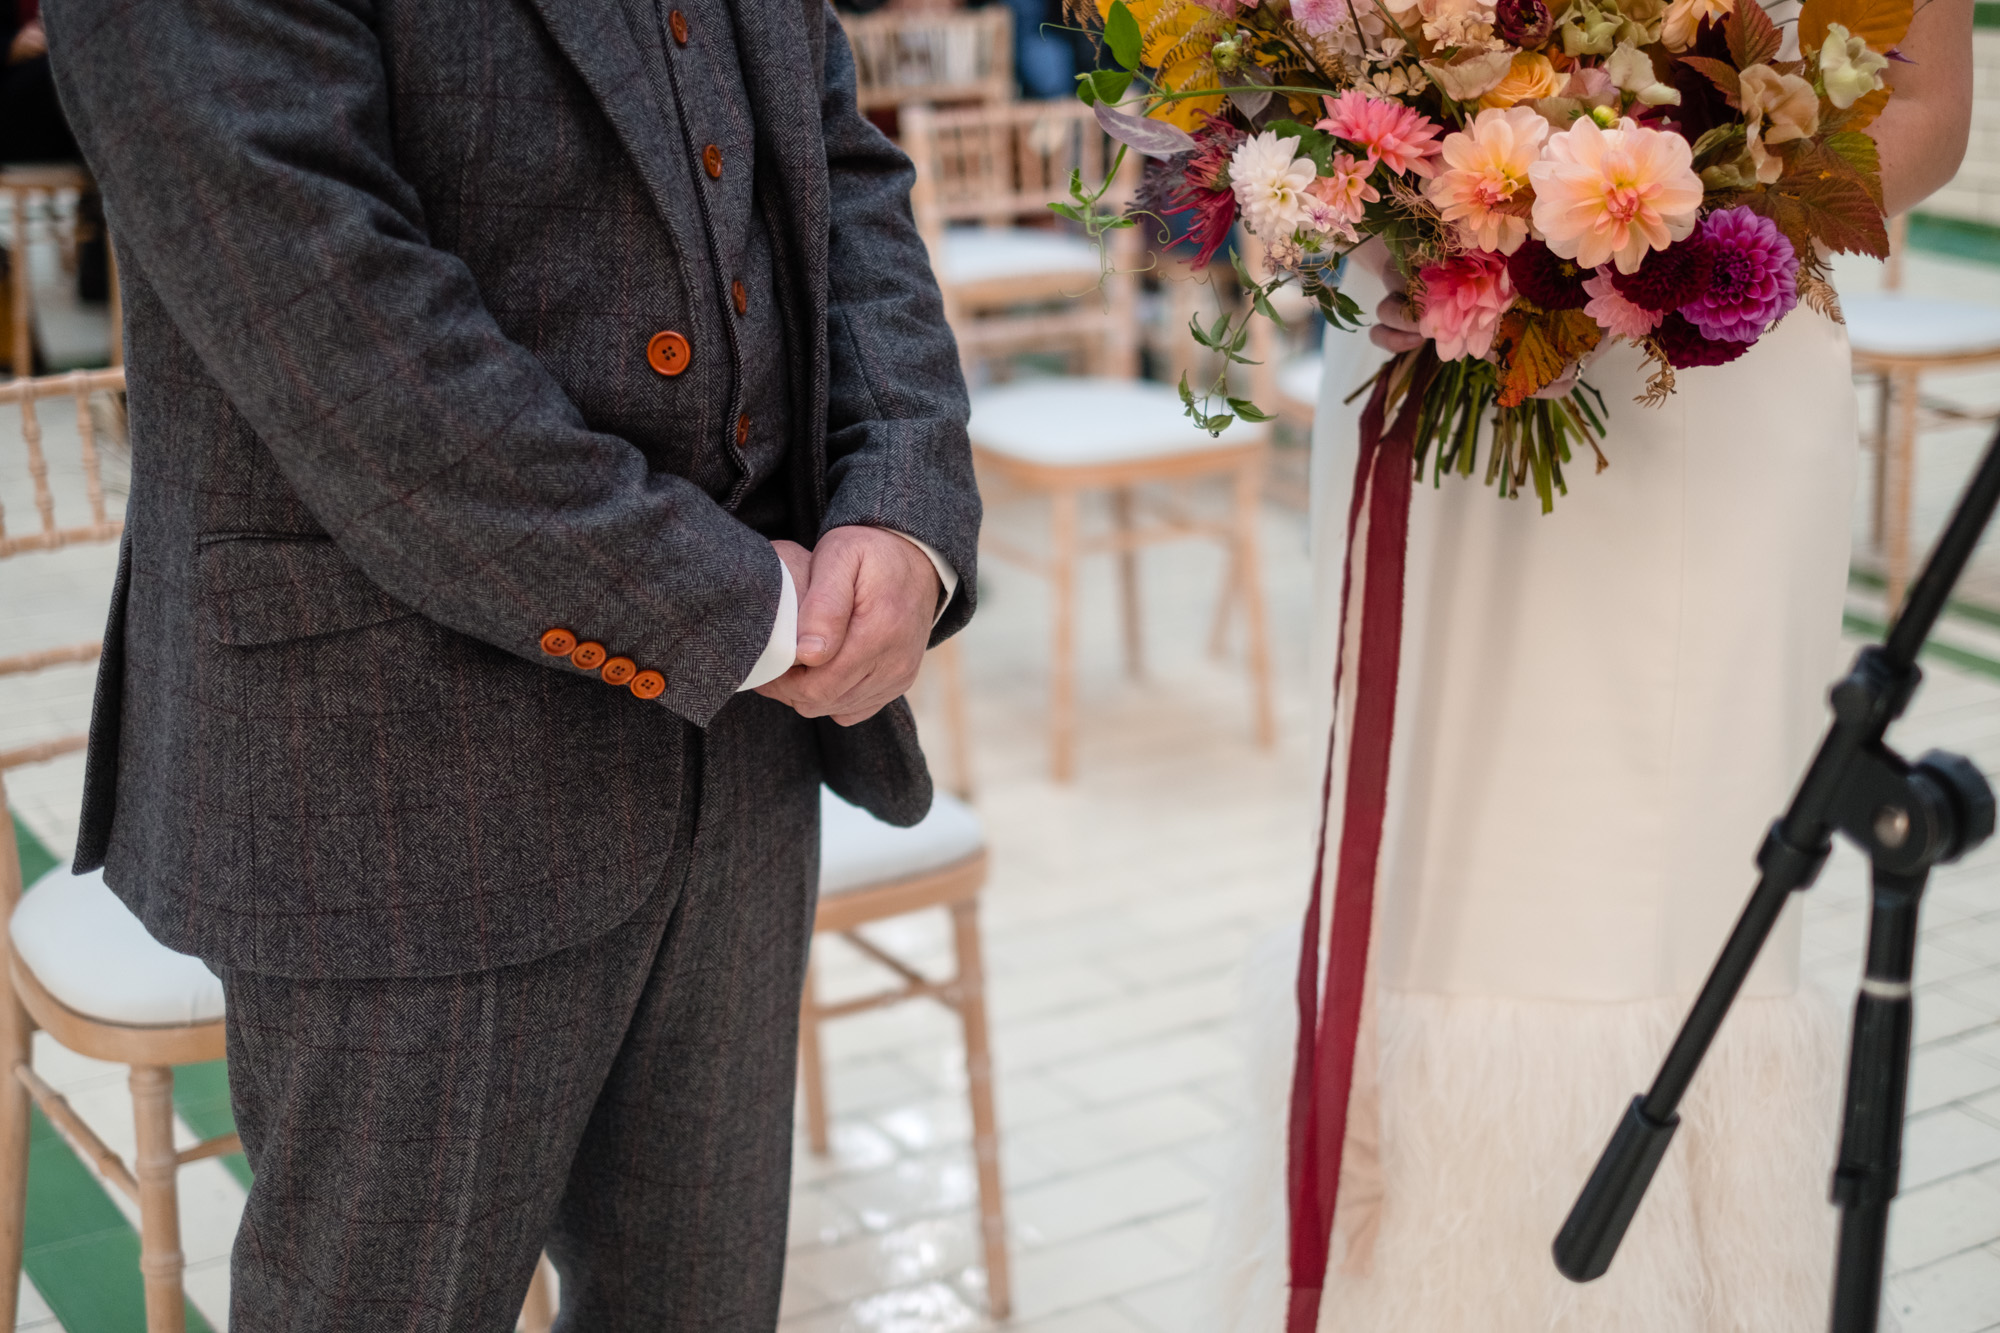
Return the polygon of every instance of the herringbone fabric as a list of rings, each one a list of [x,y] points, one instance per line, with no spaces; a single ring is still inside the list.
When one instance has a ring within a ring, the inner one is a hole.
[[[546,1244],[561,1273],[563,1328],[581,1333],[770,1333],[783,1275],[799,989],[812,922],[817,871],[817,757],[810,727],[782,705],[748,694],[725,708],[696,745],[699,775],[680,814],[697,824],[693,857],[627,920],[599,938],[519,966],[440,978],[297,980],[226,971],[232,1094],[255,1178],[233,1253],[230,1327],[240,1333],[503,1332],[512,1328],[538,1254]]]
[[[602,933],[635,911],[688,853],[677,819],[691,733],[726,704],[768,638],[781,576],[766,539],[859,522],[891,527],[937,546],[962,575],[940,635],[971,614],[978,519],[955,351],[908,207],[909,163],[854,110],[852,59],[824,9],[795,0],[733,0],[677,44],[655,0],[67,0],[48,14],[58,84],[110,210],[124,284],[134,461],[127,550],[93,728],[78,866],[105,865],[108,880],[163,942],[237,970],[302,977],[439,976],[527,962]],[[930,791],[908,710],[899,704],[860,728],[817,727],[827,782],[896,823],[921,817]],[[666,692],[647,704],[540,652],[541,634],[558,626],[665,675]],[[735,444],[748,391],[784,398],[782,449]],[[757,246],[767,325],[737,329],[728,269]],[[734,124],[718,189],[688,159],[706,127]],[[689,366],[670,378],[648,365],[647,340],[668,329],[689,340]],[[739,508],[749,489],[776,498],[761,516]]]

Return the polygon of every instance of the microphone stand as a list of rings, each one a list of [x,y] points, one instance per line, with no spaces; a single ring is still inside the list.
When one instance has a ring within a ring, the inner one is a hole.
[[[1872,903],[1865,973],[1855,1005],[1839,1156],[1831,1191],[1841,1217],[1831,1325],[1832,1333],[1874,1333],[1880,1310],[1889,1204],[1897,1192],[1910,1051],[1912,977],[1919,905],[1931,867],[1955,860],[1985,841],[1995,830],[1995,796],[1978,769],[1962,756],[1932,751],[1911,764],[1884,744],[1885,730],[1906,708],[1922,677],[1916,660],[2000,500],[2000,429],[1996,431],[1972,480],[1882,645],[1865,647],[1831,693],[1833,720],[1787,811],[1772,827],[1756,858],[1762,876],[1647,1093],[1633,1100],[1553,1244],[1556,1266],[1571,1281],[1589,1282],[1606,1272],[1679,1123],[1677,1106],[1791,893],[1811,886],[1827,859],[1835,832],[1857,845],[1872,861]]]

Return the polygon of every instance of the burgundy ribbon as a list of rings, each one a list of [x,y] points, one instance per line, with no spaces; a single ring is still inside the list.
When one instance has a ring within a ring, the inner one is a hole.
[[[1414,445],[1424,394],[1439,364],[1427,346],[1384,367],[1360,420],[1360,446],[1350,507],[1335,672],[1335,714],[1322,788],[1322,816],[1297,980],[1299,1026],[1290,1111],[1288,1182],[1291,1293],[1285,1333],[1315,1333],[1331,1245],[1368,961],[1374,895],[1385,812],[1399,668]],[[1357,529],[1365,500],[1368,516],[1352,729],[1322,1006],[1318,975],[1323,887]],[[1384,429],[1392,388],[1407,375],[1408,385],[1392,427]]]

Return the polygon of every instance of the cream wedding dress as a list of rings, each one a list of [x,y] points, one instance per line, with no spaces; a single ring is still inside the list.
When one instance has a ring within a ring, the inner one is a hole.
[[[1692,1091],[1669,1156],[1607,1277],[1576,1287],[1554,1271],[1549,1243],[1627,1101],[1644,1086],[1754,882],[1753,854],[1824,727],[1826,687],[1837,673],[1858,433],[1844,329],[1802,307],[1735,364],[1687,372],[1663,407],[1634,404],[1645,375],[1631,348],[1611,349],[1587,375],[1611,407],[1607,472],[1580,458],[1551,517],[1462,477],[1418,486],[1413,505],[1402,671],[1372,970],[1377,1024],[1379,1100],[1381,1209],[1371,1259],[1342,1254],[1349,1221],[1339,1229],[1319,1326],[1330,1333],[1808,1333],[1825,1328],[1835,1215],[1827,1200],[1842,1057],[1840,1014],[1828,999],[1800,987],[1795,902]],[[1284,1115],[1294,1029],[1290,992],[1295,940],[1268,946],[1253,967],[1252,1133],[1222,1205],[1199,1326],[1206,1332],[1279,1333],[1285,1284]],[[1321,639],[1332,640],[1359,406],[1341,402],[1380,360],[1363,335],[1330,334],[1313,455]],[[1314,674],[1330,691],[1329,651]]]

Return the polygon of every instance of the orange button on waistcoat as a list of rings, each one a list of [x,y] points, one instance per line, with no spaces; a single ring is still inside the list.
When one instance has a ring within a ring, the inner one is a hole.
[[[732,283],[732,297],[736,313],[743,315],[747,313],[748,299],[747,289],[742,281],[738,280]]]
[[[648,670],[638,673],[631,681],[629,689],[638,699],[649,700],[656,698],[664,692],[666,682],[660,673]]]
[[[689,28],[688,21],[680,10],[676,9],[671,12],[669,18],[669,26],[676,44],[685,46],[689,40]]]
[[[747,444],[750,435],[751,425],[751,420],[748,414],[741,414],[737,420],[735,436],[737,446],[741,447]]]
[[[723,157],[721,149],[716,144],[709,144],[703,149],[702,160],[705,169],[712,178],[720,178],[723,168]]]
[[[540,639],[540,645],[543,652],[551,656],[566,657],[574,650],[577,641],[574,634],[566,629],[552,628],[544,632]]]
[[[586,671],[594,671],[606,661],[607,653],[604,646],[591,640],[577,645],[570,655],[570,659],[575,666]]]
[[[620,656],[611,658],[604,663],[601,674],[603,680],[608,684],[616,686],[627,685],[637,674],[636,664],[627,657]]]
[[[663,331],[653,336],[647,347],[647,356],[649,363],[658,373],[669,377],[678,375],[686,369],[691,359],[691,350],[687,339],[680,333],[673,331]]]

